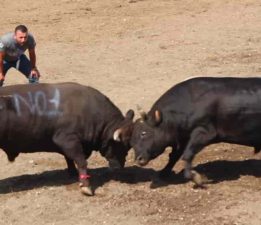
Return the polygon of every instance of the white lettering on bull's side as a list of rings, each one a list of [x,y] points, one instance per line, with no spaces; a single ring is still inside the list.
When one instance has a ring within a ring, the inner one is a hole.
[[[0,106],[0,110],[4,110],[5,108],[5,104],[1,99],[6,99],[10,98],[11,100],[12,96],[13,95],[0,95]]]
[[[24,105],[29,109],[31,114],[33,114],[35,110],[34,108],[35,108],[32,100],[32,96],[31,92],[28,92],[28,98],[25,98],[21,96],[18,94],[14,94],[13,97],[16,111],[18,116],[21,116],[22,115],[21,110],[21,103],[23,103],[23,105]]]
[[[55,111],[58,111],[59,110],[60,100],[60,93],[58,89],[55,89],[55,93],[53,98],[48,101],[54,105]]]
[[[33,93],[31,92],[27,92],[27,96],[22,96],[19,94],[14,94],[13,96],[15,109],[18,116],[22,116],[22,107],[26,107],[30,112],[32,115],[45,116],[57,116],[62,114],[63,113],[59,110],[60,102],[60,93],[58,89],[55,89],[54,94],[54,95],[51,99],[46,96],[46,95],[47,94],[42,91],[37,91]]]

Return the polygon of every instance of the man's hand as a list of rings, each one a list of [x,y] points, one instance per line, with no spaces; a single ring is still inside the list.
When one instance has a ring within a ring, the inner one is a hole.
[[[34,68],[31,70],[30,77],[35,78],[38,80],[39,80],[40,76],[40,74],[38,70],[36,69],[38,68]]]
[[[34,83],[38,83],[39,81],[40,74],[39,71],[35,68],[34,67],[31,71],[31,72],[28,78],[29,78],[29,83],[32,83],[30,84]]]
[[[3,74],[1,72],[0,75],[0,86],[4,86],[3,85],[5,78]]]

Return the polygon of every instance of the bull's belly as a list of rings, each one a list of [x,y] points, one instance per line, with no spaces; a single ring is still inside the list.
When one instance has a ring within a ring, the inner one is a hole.
[[[219,137],[218,141],[223,142],[234,144],[236,144],[243,145],[253,147],[261,147],[261,137],[260,135],[256,136],[238,136],[226,135],[228,136]]]
[[[219,124],[217,131],[218,129],[218,136],[221,141],[232,143],[256,147],[257,146],[261,146],[261,120],[253,120],[249,119],[251,120],[243,120],[245,121],[240,120],[226,123],[223,127]]]
[[[56,144],[51,141],[53,140],[48,140],[44,139],[46,140],[26,140],[6,141],[1,140],[0,143],[0,148],[12,151],[15,151],[21,153],[25,153],[44,152],[60,152],[60,150]]]

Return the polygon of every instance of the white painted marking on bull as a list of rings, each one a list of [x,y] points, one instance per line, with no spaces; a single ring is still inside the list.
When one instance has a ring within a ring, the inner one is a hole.
[[[46,108],[47,110],[47,105],[45,93],[41,92],[43,91],[39,91],[35,93],[35,109],[37,114],[41,116],[44,115]]]
[[[60,91],[57,89],[55,89],[54,97],[53,98],[49,100],[49,104],[50,103],[54,105],[54,109],[48,112],[48,115],[51,116],[55,116],[55,115],[57,116],[63,114],[61,113],[63,112],[59,111],[60,99]]]
[[[49,102],[53,104],[54,104],[55,108],[55,110],[59,111],[58,110],[60,102],[60,93],[58,89],[55,89],[55,93],[53,99],[50,99]]]
[[[43,91],[37,91],[34,93],[31,92],[27,92],[27,97],[24,97],[18,94],[14,94],[13,96],[16,112],[18,116],[22,116],[22,112],[21,107],[24,106],[29,109],[29,110],[31,114],[35,114],[39,116],[57,116],[63,114],[61,113],[63,112],[59,111],[60,101],[60,93],[58,89],[55,89],[53,98],[49,99]]]
[[[34,106],[32,100],[32,96],[31,92],[28,92],[29,101],[29,103],[27,99],[23,97],[18,94],[15,94],[13,95],[15,107],[16,109],[17,115],[20,116],[22,115],[21,111],[20,102],[24,103],[25,106],[29,109],[31,114],[33,114],[35,110],[34,111]]]

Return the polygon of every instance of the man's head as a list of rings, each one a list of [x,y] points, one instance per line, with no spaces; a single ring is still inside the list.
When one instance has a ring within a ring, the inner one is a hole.
[[[28,30],[26,26],[22,25],[18,25],[15,29],[14,36],[15,39],[18,44],[22,46],[27,41],[28,35]]]

